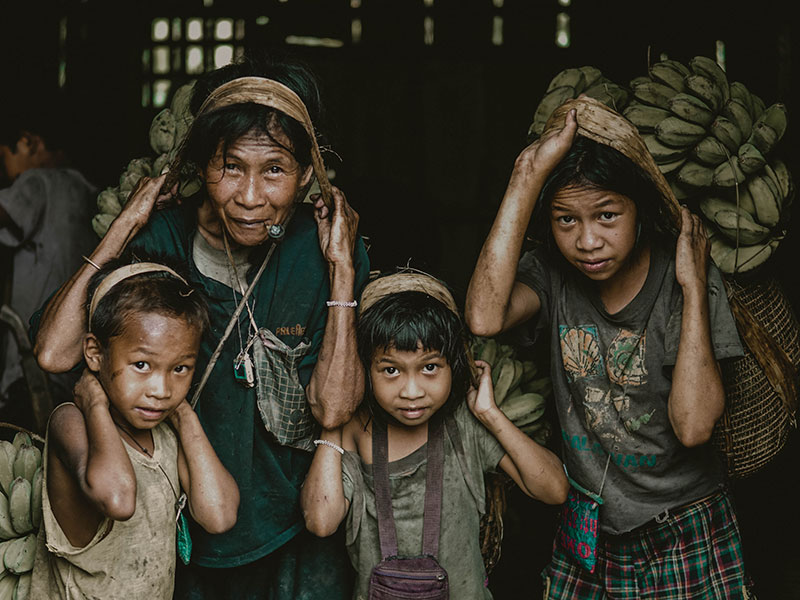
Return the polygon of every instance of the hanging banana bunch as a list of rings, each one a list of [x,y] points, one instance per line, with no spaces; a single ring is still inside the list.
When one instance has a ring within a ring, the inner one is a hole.
[[[92,226],[99,237],[104,237],[111,223],[121,211],[132,190],[143,176],[156,177],[166,172],[175,157],[192,121],[192,117],[189,107],[193,82],[179,87],[175,92],[168,107],[161,110],[152,120],[148,135],[153,156],[135,158],[130,161],[120,177],[118,185],[109,187],[100,192],[97,199],[98,213],[93,217]],[[179,192],[182,197],[188,197],[200,190],[201,180],[195,174],[185,173],[179,181]]]
[[[31,583],[31,577],[37,546],[37,536],[42,516],[42,485],[43,481],[42,452],[27,433],[20,432],[15,435],[13,442],[0,439],[0,600],[10,599],[23,600],[28,597]]]
[[[539,444],[546,444],[550,434],[548,422],[544,418],[546,403],[552,392],[551,382],[547,373],[542,373],[532,360],[520,360],[512,346],[499,343],[493,338],[475,337],[470,348],[474,358],[487,362],[491,367],[495,403],[514,424]]]

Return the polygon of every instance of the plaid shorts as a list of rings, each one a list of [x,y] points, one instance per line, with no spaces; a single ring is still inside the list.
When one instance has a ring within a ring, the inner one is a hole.
[[[652,522],[624,535],[600,534],[597,546],[597,563],[593,574],[565,554],[556,539],[551,562],[542,573],[544,580],[544,600],[726,600],[755,598],[749,591],[749,581],[744,572],[738,525],[727,493],[721,492],[670,512],[663,523]]]

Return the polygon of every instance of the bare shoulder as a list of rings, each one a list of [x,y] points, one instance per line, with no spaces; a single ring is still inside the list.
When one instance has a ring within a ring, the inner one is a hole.
[[[88,447],[86,424],[83,414],[77,406],[71,403],[65,403],[56,407],[51,414],[48,428],[49,452],[51,456],[55,455],[63,462],[72,462],[76,453],[85,452]]]
[[[370,415],[362,404],[356,411],[351,419],[343,426],[342,437],[342,441],[344,449],[350,451],[358,451],[364,438],[369,436],[369,431]]]

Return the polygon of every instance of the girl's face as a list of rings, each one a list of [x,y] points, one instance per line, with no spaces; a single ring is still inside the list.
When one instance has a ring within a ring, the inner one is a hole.
[[[553,198],[551,209],[551,227],[554,240],[563,257],[584,275],[597,282],[608,282],[625,270],[636,246],[637,230],[637,212],[634,202],[627,197],[612,191],[572,186],[560,189]]]
[[[268,230],[271,225],[284,222],[290,207],[297,199],[300,189],[309,182],[312,174],[311,167],[303,169],[289,151],[277,144],[264,133],[249,132],[228,147],[227,154],[223,155],[221,143],[204,172],[204,176],[212,214],[224,227],[236,245],[250,247],[260,245],[269,239]],[[281,144],[290,147],[289,140],[282,131],[272,131],[272,136]]]
[[[130,314],[121,334],[111,339],[104,352],[96,342],[87,341],[86,353],[88,368],[95,371],[109,398],[110,408],[132,428],[140,430],[151,429],[168,417],[187,395],[193,377],[201,335],[199,331],[183,319],[152,313],[139,312]]]
[[[375,399],[384,410],[399,423],[407,427],[415,427],[426,423],[446,402],[450,394],[452,375],[451,369],[447,361],[439,352],[423,349],[420,344],[416,351],[400,351],[392,346],[379,349],[374,353],[369,373]]]

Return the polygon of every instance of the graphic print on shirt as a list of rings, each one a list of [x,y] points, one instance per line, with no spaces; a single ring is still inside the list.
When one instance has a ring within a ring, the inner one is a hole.
[[[600,437],[617,443],[631,440],[631,434],[648,422],[653,415],[653,411],[631,416],[631,403],[626,391],[628,386],[640,386],[646,383],[647,373],[645,364],[646,332],[640,334],[622,328],[609,345],[606,357],[602,356],[597,327],[593,325],[571,327],[560,325],[559,329],[563,363],[568,382],[574,383],[584,379],[599,379],[600,388],[585,382],[583,405],[586,427]]]

